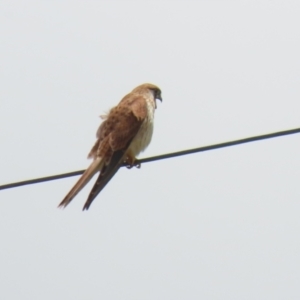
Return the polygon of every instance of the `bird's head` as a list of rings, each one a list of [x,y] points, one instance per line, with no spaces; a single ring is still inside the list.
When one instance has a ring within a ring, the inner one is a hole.
[[[152,93],[154,97],[154,99],[157,99],[161,101],[162,103],[162,99],[161,92],[160,88],[153,84],[147,83],[145,83],[135,88],[132,92],[143,92],[148,91]]]

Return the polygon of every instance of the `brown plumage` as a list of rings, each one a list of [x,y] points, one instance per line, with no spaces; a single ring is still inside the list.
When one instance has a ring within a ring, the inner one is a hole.
[[[104,119],[97,132],[97,140],[90,152],[88,157],[94,159],[91,164],[59,205],[59,207],[66,207],[79,192],[97,172],[100,172],[97,180],[91,191],[85,204],[82,210],[87,210],[96,197],[118,170],[124,162],[131,167],[137,163],[136,156],[148,146],[151,140],[153,129],[153,125],[154,111],[156,107],[156,99],[162,100],[160,89],[155,85],[146,83],[137,87],[130,93],[123,98],[117,106],[111,109],[107,115],[102,118]]]

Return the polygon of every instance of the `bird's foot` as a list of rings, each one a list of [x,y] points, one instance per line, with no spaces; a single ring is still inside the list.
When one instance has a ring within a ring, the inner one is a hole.
[[[132,167],[141,168],[141,164],[138,159],[135,159],[134,157],[134,159],[127,157],[126,161],[125,159],[125,164],[128,169],[131,169]]]
[[[139,160],[136,160],[134,164],[135,167],[139,169],[141,168],[141,164]]]

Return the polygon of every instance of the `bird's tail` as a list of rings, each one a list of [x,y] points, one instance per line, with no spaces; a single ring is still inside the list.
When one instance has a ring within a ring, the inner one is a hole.
[[[85,186],[96,173],[102,169],[104,162],[105,161],[101,158],[97,157],[85,171],[74,186],[58,206],[63,208],[67,206],[72,200]]]
[[[103,167],[91,191],[85,204],[84,205],[83,210],[88,210],[91,204],[96,197],[106,185],[119,169],[123,161],[124,155],[124,151],[120,150],[115,152],[114,153],[110,161],[109,165]]]

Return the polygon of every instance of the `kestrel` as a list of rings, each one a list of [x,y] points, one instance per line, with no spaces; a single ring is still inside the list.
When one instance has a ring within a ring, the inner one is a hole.
[[[70,191],[59,205],[59,207],[66,207],[79,192],[90,180],[97,172],[100,172],[96,182],[91,191],[83,207],[83,210],[88,210],[92,202],[118,170],[124,163],[130,168],[133,166],[140,166],[136,157],[140,153],[148,146],[152,138],[154,114],[156,107],[156,98],[162,101],[161,94],[161,90],[153,84],[145,83],[135,88],[120,101],[118,105],[111,109],[108,114],[102,117],[103,121],[98,129],[96,134],[97,140],[90,152],[87,158],[92,158],[93,161]]]

